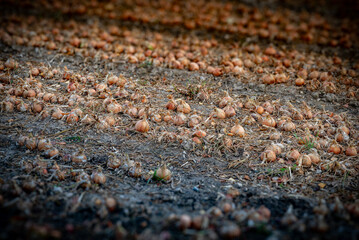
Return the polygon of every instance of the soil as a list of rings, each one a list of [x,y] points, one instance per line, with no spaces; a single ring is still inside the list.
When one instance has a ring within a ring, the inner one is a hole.
[[[163,122],[158,124],[150,120],[151,130],[146,133],[136,132],[134,125],[138,119],[123,113],[117,114],[115,126],[105,129],[97,127],[103,112],[98,109],[88,113],[99,114],[96,124],[68,124],[65,119],[59,120],[29,111],[1,111],[0,119],[0,239],[77,238],[130,239],[348,239],[359,239],[358,197],[359,193],[359,156],[348,158],[345,154],[335,155],[319,148],[322,160],[339,164],[351,163],[345,168],[324,170],[317,166],[299,169],[294,161],[286,159],[286,153],[293,147],[301,149],[303,153],[310,153],[302,146],[298,145],[292,133],[283,132],[283,139],[274,142],[284,145],[283,153],[278,155],[282,162],[264,163],[259,156],[271,142],[268,137],[272,130],[264,128],[259,124],[245,127],[249,134],[245,138],[234,140],[232,148],[227,148],[208,137],[198,145],[191,141],[192,137],[173,140],[164,133],[173,131],[180,136],[183,129]],[[208,117],[211,113],[218,97],[226,90],[235,98],[244,103],[250,99],[262,103],[267,101],[282,106],[290,104],[299,109],[306,103],[319,118],[325,113],[344,116],[351,129],[351,142],[358,150],[358,140],[354,134],[359,132],[359,101],[343,92],[328,93],[320,89],[313,91],[289,83],[268,85],[251,80],[251,75],[240,78],[230,73],[217,76],[201,71],[191,71],[141,63],[130,63],[123,57],[112,60],[48,50],[44,47],[13,44],[0,40],[0,62],[11,58],[19,63],[19,68],[1,72],[11,79],[8,83],[2,77],[5,88],[1,92],[0,100],[6,102],[9,89],[28,77],[30,69],[34,67],[60,70],[51,80],[41,76],[35,78],[43,84],[43,88],[61,95],[70,96],[66,89],[68,82],[63,80],[63,72],[85,76],[92,74],[99,79],[104,79],[109,74],[117,76],[121,74],[143,94],[147,96],[151,107],[160,113],[168,101],[167,95],[172,94],[189,102],[192,109]],[[118,22],[89,15],[78,17],[66,14],[59,17],[60,21],[74,21],[88,26],[97,21],[105,27],[114,23],[134,31],[156,31],[173,38],[187,34],[203,40],[216,38],[220,45],[232,44],[238,36],[230,33],[228,39],[216,31],[198,30],[189,30],[180,26],[172,28],[162,24],[142,24],[135,21]],[[307,54],[313,53],[328,56],[335,51],[345,62],[358,62],[358,49],[355,45],[348,49],[297,42],[287,46]],[[18,143],[21,136],[32,136],[49,140],[61,153],[51,158],[39,150],[30,150]],[[34,16],[52,21],[54,17],[43,9],[21,8],[17,10],[15,6],[7,2],[0,18],[6,22],[11,15],[15,13],[22,17]],[[134,177],[129,169],[124,166],[114,169],[108,167],[108,162],[114,156],[120,158],[123,163],[130,159],[141,164],[142,177]],[[91,176],[95,171],[102,171],[106,178],[105,184],[98,184],[92,181],[78,182],[75,177],[84,172]],[[204,85],[217,97],[201,103],[192,93],[193,87]],[[151,171],[158,170],[165,163],[173,174],[169,181],[144,176]],[[83,148],[88,160],[84,163],[74,163],[71,159],[72,154]],[[229,120],[212,131],[216,139],[224,139],[222,129],[235,121]],[[340,22],[341,10],[333,13],[329,10],[322,13],[329,19]],[[45,103],[48,109],[59,107],[68,112],[73,108],[64,103]],[[256,41],[264,49],[270,41],[248,37],[242,41]],[[237,111],[236,117],[242,120],[253,112],[243,109]],[[183,227],[185,214],[192,218],[190,226]],[[279,9],[294,6],[289,2],[284,4],[276,3]],[[295,217],[291,223],[285,223],[285,216]],[[246,1],[247,6],[258,6],[256,1]],[[66,175],[63,179],[57,177],[60,170]],[[113,199],[116,204],[113,208],[107,203]],[[130,95],[136,91],[132,88],[126,87]],[[287,43],[275,41],[276,47]],[[262,212],[264,206],[271,216]],[[306,122],[297,121],[298,127]],[[356,214],[349,209],[356,208]]]

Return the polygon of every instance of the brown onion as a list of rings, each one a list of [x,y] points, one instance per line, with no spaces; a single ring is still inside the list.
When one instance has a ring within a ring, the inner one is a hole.
[[[352,146],[350,146],[346,149],[345,154],[348,156],[355,156],[357,155],[357,151],[356,147]]]
[[[155,173],[155,176],[161,180],[163,180],[167,181],[171,179],[171,175],[172,175],[171,171],[169,169],[168,170],[166,165],[164,165],[158,169],[157,170]]]
[[[260,156],[261,160],[267,162],[274,162],[276,159],[276,155],[274,151],[270,150],[265,150]]]
[[[144,119],[138,121],[135,125],[135,130],[139,132],[145,133],[149,131],[150,127],[146,117],[145,115]]]
[[[245,132],[244,128],[240,125],[238,119],[236,120],[236,124],[232,127],[230,131],[232,135],[233,134],[235,136],[243,137],[245,136]]]

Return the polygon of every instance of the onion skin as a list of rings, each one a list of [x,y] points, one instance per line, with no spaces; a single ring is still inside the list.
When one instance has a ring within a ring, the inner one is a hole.
[[[270,150],[265,150],[261,155],[260,157],[262,161],[269,162],[274,162],[276,159],[276,155],[274,151]]]
[[[298,150],[294,149],[293,149],[289,151],[286,156],[289,160],[293,160],[296,161],[300,156],[300,154]]]
[[[190,105],[183,100],[180,102],[182,103],[177,106],[177,111],[180,112],[185,113],[183,114],[188,114],[191,110],[191,109]]]
[[[244,137],[245,135],[245,131],[243,127],[241,125],[237,124],[236,125],[232,127],[230,131],[232,135],[233,134],[235,136]]]
[[[331,152],[335,154],[339,154],[341,153],[341,149],[339,145],[337,144],[333,144],[329,147],[328,151],[329,153]]]
[[[72,162],[79,163],[83,163],[87,162],[87,158],[85,154],[81,152],[76,152],[72,154],[71,158]]]
[[[148,121],[147,123],[147,119],[142,119],[144,120],[140,120],[136,123],[135,128],[136,131],[144,133],[148,132],[150,127],[149,126]]]
[[[353,146],[349,146],[346,150],[345,154],[348,156],[356,156],[357,155],[357,151],[355,147]]]
[[[94,171],[91,176],[91,180],[92,179],[94,183],[99,184],[105,184],[106,182],[106,176],[101,172],[103,171]]]
[[[168,169],[167,169],[166,165],[164,165],[158,169],[155,174],[155,177],[159,178],[158,179],[167,181],[171,179],[171,175],[172,175],[171,171]]]
[[[226,117],[226,115],[223,109],[217,108],[216,107],[213,113],[213,116],[219,119],[225,119]]]
[[[321,160],[319,155],[317,154],[311,153],[307,155],[310,157],[312,163],[316,165],[320,163]]]

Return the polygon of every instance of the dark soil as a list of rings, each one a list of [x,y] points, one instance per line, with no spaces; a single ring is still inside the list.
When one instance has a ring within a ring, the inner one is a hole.
[[[359,239],[359,217],[348,210],[348,205],[357,203],[359,193],[358,156],[352,158],[351,172],[329,172],[314,168],[301,174],[294,173],[290,181],[281,182],[278,178],[289,177],[288,170],[281,165],[261,164],[260,154],[269,140],[262,136],[263,143],[255,147],[258,151],[249,151],[245,141],[240,141],[233,150],[208,153],[203,147],[199,147],[188,141],[162,141],[157,133],[162,130],[161,125],[145,134],[136,132],[131,118],[123,113],[120,127],[102,130],[97,129],[92,125],[70,124],[47,117],[43,119],[37,114],[5,111],[0,113],[0,230],[0,239],[27,239],[52,238],[75,239],[81,238],[122,239],[214,239],[233,238],[228,232],[236,226],[240,227],[240,239]],[[63,69],[82,74],[95,73],[103,77],[109,72],[117,76],[121,74],[143,84],[140,89],[149,92],[156,92],[150,100],[152,105],[165,106],[171,83],[175,83],[178,90],[205,82],[213,89],[222,88],[241,99],[255,98],[259,101],[276,101],[301,106],[303,101],[313,109],[329,111],[338,114],[345,112],[353,131],[359,131],[359,101],[339,93],[327,93],[321,90],[312,91],[289,84],[267,85],[238,78],[230,74],[216,77],[204,72],[172,69],[162,66],[132,64],[123,60],[109,61],[59,53],[40,47],[13,45],[0,41],[0,60],[4,62],[11,57],[24,66],[12,72],[14,78],[27,78],[29,66]],[[106,166],[112,153],[141,163],[143,174],[159,168],[165,162],[173,175],[169,182],[130,177],[126,168],[111,169]],[[49,138],[61,154],[52,159],[46,158],[41,151],[31,151],[17,143],[22,135]],[[90,175],[100,167],[107,178],[106,184],[91,184],[87,188],[80,185],[70,173],[82,170]],[[122,26],[149,31],[159,30],[166,34],[174,36],[183,34],[188,31],[180,27],[173,29],[168,26],[122,22]],[[290,46],[295,49],[318,52],[324,51],[327,56],[331,51],[340,52],[340,48],[322,47],[299,42]],[[13,5],[7,3],[8,12],[23,15],[35,15],[46,18],[46,11],[22,8],[17,11]],[[184,229],[180,226],[180,217],[186,213],[193,219],[199,217],[202,223],[200,227],[191,226]],[[72,163],[67,157],[79,149],[85,149],[87,162],[83,164]],[[343,48],[342,59],[357,61],[358,48],[353,47],[348,50]],[[211,38],[222,34],[208,32],[204,30],[193,30],[192,34],[201,39]],[[270,210],[270,219],[260,219],[256,214],[262,205]],[[297,220],[290,224],[283,223],[283,218],[290,207]],[[59,180],[54,173],[56,164],[67,173],[64,180]],[[207,109],[205,105],[192,103],[193,108],[209,115],[212,109]],[[248,150],[251,154],[246,163],[230,168],[231,164],[244,159]],[[113,209],[109,208],[105,202],[110,198],[115,198],[117,206]],[[43,80],[44,84],[58,84],[66,88],[66,83],[55,80]],[[331,15],[329,10],[325,13],[337,21],[342,14],[339,10]],[[233,41],[238,37],[232,35],[227,39],[218,37],[224,44]],[[35,162],[40,160],[47,163],[46,168],[36,167]],[[94,16],[82,17],[78,21],[99,20]],[[281,9],[292,5],[291,3],[280,5],[280,0],[277,4]],[[114,20],[99,19],[106,26]],[[320,207],[328,209],[325,214],[318,213]],[[232,209],[226,212],[224,206],[228,202]],[[28,182],[36,184],[33,188],[25,187]],[[32,169],[28,170],[25,163],[33,163]],[[261,40],[258,45],[267,46],[267,41]],[[3,90],[0,100],[4,101],[6,94]],[[254,6],[258,3],[250,1],[247,5]],[[61,21],[67,21],[69,16],[65,15]],[[342,154],[338,158],[342,161],[346,156]],[[322,156],[331,160],[333,155]],[[167,83],[159,83],[165,78]],[[285,43],[275,42],[278,46]],[[243,112],[238,116],[243,119]]]

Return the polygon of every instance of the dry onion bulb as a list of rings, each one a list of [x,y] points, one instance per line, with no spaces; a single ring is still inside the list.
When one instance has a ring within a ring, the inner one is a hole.
[[[203,138],[204,137],[207,135],[205,131],[201,130],[197,130],[192,134],[195,136],[199,138]]]
[[[231,128],[230,133],[234,136],[244,137],[245,135],[245,131],[243,127],[239,124],[239,120],[237,118],[235,125]]]
[[[216,107],[212,113],[211,112],[211,116],[212,116],[219,119],[225,119],[226,117],[226,115],[223,109],[217,108]]]
[[[106,180],[106,176],[103,173],[101,169],[97,169],[99,170],[94,170],[91,176],[92,181],[97,184],[105,184]]]
[[[169,95],[168,98],[169,100],[166,105],[166,108],[170,110],[175,110],[177,108],[177,104],[174,100],[172,95]]]
[[[188,123],[188,127],[191,127],[192,128],[199,124],[201,120],[201,117],[196,114],[193,114],[189,119]]]
[[[345,154],[348,156],[355,156],[357,155],[357,151],[356,147],[352,146],[348,146],[346,149]]]
[[[177,111],[179,112],[183,112],[185,114],[189,113],[191,110],[191,109],[190,105],[183,100],[180,100],[180,104],[177,105]]]
[[[27,138],[25,142],[26,149],[27,147],[30,150],[35,150],[37,147],[37,139],[33,137],[31,138]]]
[[[311,153],[307,155],[310,157],[312,163],[316,165],[320,163],[321,160],[319,155],[316,153]]]
[[[262,120],[262,124],[266,126],[273,127],[277,126],[276,125],[276,122],[273,117],[272,117],[269,115],[265,116]]]
[[[51,147],[53,148],[47,149],[44,153],[44,155],[47,157],[52,158],[59,155],[59,150],[57,148]]]
[[[265,151],[261,153],[260,157],[262,161],[267,162],[274,162],[276,159],[276,155],[274,151],[272,150],[265,150]]]
[[[182,125],[184,124],[186,120],[186,116],[182,113],[178,113],[174,118],[173,116],[173,123],[178,126]]]
[[[226,118],[228,118],[232,117],[236,115],[236,113],[234,109],[231,105],[232,104],[227,104],[227,105],[223,110],[225,113]]]
[[[150,128],[149,124],[147,120],[147,118],[145,115],[144,119],[137,121],[135,125],[135,130],[139,132],[144,133],[148,132]]]
[[[289,160],[296,161],[300,156],[301,155],[298,150],[294,149],[291,149],[286,155],[286,156]]]
[[[219,103],[219,107],[222,108],[226,107],[227,105],[228,104],[233,102],[233,98],[229,96],[228,92],[226,91],[224,91],[225,96]]]
[[[170,170],[169,170],[165,164],[164,165],[160,167],[160,168],[155,171],[154,176],[160,180],[162,180],[169,181],[171,178],[172,174]]]
[[[265,149],[267,150],[271,150],[277,155],[281,154],[282,150],[282,147],[278,144],[272,144]]]
[[[52,145],[50,140],[48,139],[40,139],[38,142],[37,147],[39,151],[44,151],[49,149],[52,148]]]
[[[140,162],[135,162],[134,165],[129,168],[128,173],[131,177],[135,177],[136,178],[141,177],[142,173],[142,169],[141,164]]]
[[[301,166],[305,167],[309,167],[313,164],[312,163],[310,156],[306,155],[304,155],[300,156],[297,160],[297,162],[296,162],[299,167]]]
[[[335,154],[340,154],[342,150],[341,151],[341,146],[335,141],[334,140],[330,146],[329,146],[328,150],[329,154],[331,152]]]
[[[71,155],[71,158],[72,162],[77,163],[83,163],[87,162],[87,158],[85,154],[84,153],[84,149],[80,149],[79,151],[75,152]]]

